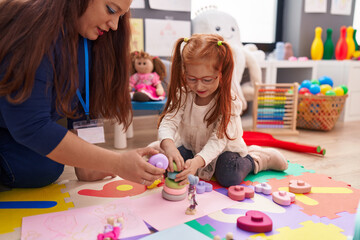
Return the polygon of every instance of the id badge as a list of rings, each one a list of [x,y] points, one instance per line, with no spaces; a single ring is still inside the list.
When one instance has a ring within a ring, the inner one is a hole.
[[[99,119],[95,119],[88,121],[89,120],[78,121],[73,123],[73,127],[79,137],[88,142],[93,144],[100,143],[104,143],[105,141],[103,120]]]

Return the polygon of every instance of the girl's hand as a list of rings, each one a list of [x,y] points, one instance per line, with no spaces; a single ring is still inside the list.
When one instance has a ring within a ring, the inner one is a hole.
[[[205,162],[202,157],[198,156],[196,156],[192,159],[190,159],[185,162],[184,170],[178,174],[176,176],[175,182],[180,182],[179,185],[183,185],[188,183],[188,178],[187,178],[189,174],[195,175],[198,169],[204,166],[205,164]]]
[[[145,185],[150,186],[155,180],[160,179],[165,172],[165,170],[154,166],[147,162],[142,156],[150,156],[158,153],[158,151],[152,148],[148,147],[149,148],[142,148],[126,152],[121,153],[121,158],[120,165],[116,172],[121,177],[128,180]]]
[[[176,147],[174,143],[171,139],[166,139],[162,141],[160,146],[164,151],[164,153],[167,157],[169,161],[169,165],[167,169],[168,171],[172,172],[174,171],[173,162],[175,162],[177,167],[177,171],[179,171],[183,170],[184,166],[184,161],[179,151]]]

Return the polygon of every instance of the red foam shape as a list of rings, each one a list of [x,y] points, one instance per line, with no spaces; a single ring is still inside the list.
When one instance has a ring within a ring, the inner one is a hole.
[[[232,199],[236,201],[241,201],[245,199],[246,198],[250,198],[254,197],[254,189],[238,185],[234,185],[236,186],[230,186],[228,189],[228,196]]]
[[[272,227],[273,225],[272,221],[270,217],[264,213],[260,211],[256,211],[252,210],[246,212],[245,216],[242,216],[237,219],[237,227],[243,230],[251,232],[263,233],[272,231]]]
[[[306,172],[302,175],[298,176],[287,176],[283,179],[269,179],[268,182],[272,187],[274,192],[279,190],[279,188],[288,187],[290,180],[302,180],[308,183],[313,187],[343,187],[351,190],[353,193],[315,193],[311,192],[306,194],[306,196],[317,201],[320,204],[314,205],[309,205],[305,204],[300,201],[296,201],[295,204],[301,207],[303,209],[301,211],[310,216],[315,215],[319,217],[326,217],[330,219],[334,219],[339,217],[336,213],[347,212],[351,214],[355,214],[357,210],[358,203],[360,199],[360,190],[353,188],[346,183],[334,180],[325,175],[313,173]]]
[[[311,191],[311,185],[304,181],[300,180],[290,180],[289,185],[289,191],[293,193],[301,194],[308,193]]]
[[[138,195],[146,191],[146,186],[126,180],[118,180],[106,184],[104,185],[102,190],[84,189],[78,191],[78,194],[81,195],[97,197],[103,197],[118,198]],[[131,185],[133,188],[127,191],[120,191],[116,188],[120,185]]]
[[[243,138],[246,144],[249,145],[267,146],[280,148],[292,151],[317,154],[322,155],[323,155],[324,149],[321,149],[318,153],[319,146],[313,146],[295,143],[286,141],[282,141],[274,138],[271,134],[258,132],[244,131]]]

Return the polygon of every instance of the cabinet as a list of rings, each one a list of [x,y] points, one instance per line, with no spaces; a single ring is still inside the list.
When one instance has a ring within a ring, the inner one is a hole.
[[[342,121],[353,121],[360,120],[360,61],[353,61],[349,60],[339,61],[335,60],[305,61],[283,61],[271,60],[259,63],[262,70],[263,82],[271,84],[278,83],[284,83],[301,82],[306,79],[316,79],[325,75],[332,78],[335,86],[343,84],[349,87],[349,95],[344,109],[340,119]]]

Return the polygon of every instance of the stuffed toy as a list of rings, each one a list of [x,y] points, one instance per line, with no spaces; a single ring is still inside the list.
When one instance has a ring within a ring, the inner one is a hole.
[[[224,12],[211,8],[197,14],[197,15],[192,21],[192,27],[193,33],[212,33],[221,35],[230,45],[233,51],[235,65],[233,75],[233,79],[232,83],[237,90],[237,94],[243,103],[243,112],[247,107],[247,101],[251,101],[254,99],[255,93],[254,87],[256,83],[261,83],[261,70],[259,64],[253,55],[253,53],[243,46],[240,36],[240,32],[236,20],[230,15]],[[250,77],[250,83],[241,84],[243,74],[246,67],[248,68]],[[241,85],[241,88],[235,85]]]
[[[132,100],[141,102],[152,101],[165,100],[165,93],[164,89],[162,85],[162,81],[166,74],[166,68],[162,61],[158,57],[154,57],[145,52],[141,51],[136,51],[131,53],[130,86],[131,96]]]

